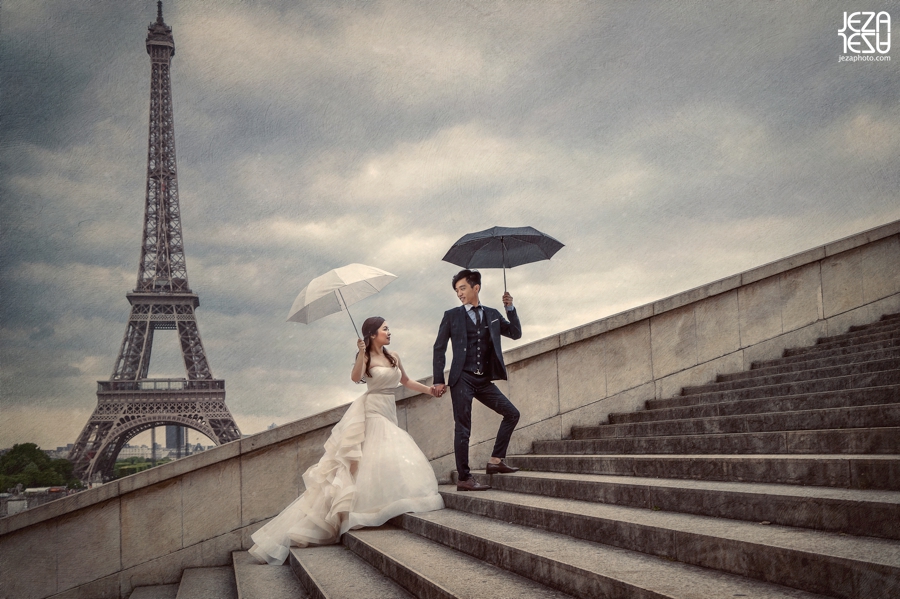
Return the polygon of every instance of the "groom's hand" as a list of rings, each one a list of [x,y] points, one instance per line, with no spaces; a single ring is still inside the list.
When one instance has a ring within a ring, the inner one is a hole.
[[[503,293],[502,299],[503,305],[508,307],[512,305],[513,303],[513,297],[507,292]]]
[[[437,384],[432,387],[434,391],[434,396],[437,397],[441,397],[444,393],[446,389],[446,385],[442,384]]]

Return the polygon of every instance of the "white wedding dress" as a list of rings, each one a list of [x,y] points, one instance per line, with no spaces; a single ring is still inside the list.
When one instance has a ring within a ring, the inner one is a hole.
[[[374,365],[367,383],[367,392],[352,403],[342,418],[334,427],[326,443],[324,456],[303,474],[305,492],[272,520],[251,536],[255,544],[249,551],[258,559],[273,564],[283,564],[289,553],[289,547],[337,543],[345,531],[365,526],[377,526],[402,513],[438,510],[445,507],[437,489],[437,481],[428,460],[407,432],[398,427],[394,394],[401,377],[400,368]]]

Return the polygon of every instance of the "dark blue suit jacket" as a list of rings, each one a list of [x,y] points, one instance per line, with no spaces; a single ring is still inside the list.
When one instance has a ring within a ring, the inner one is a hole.
[[[455,385],[463,369],[467,341],[466,321],[469,317],[464,305],[445,311],[434,346],[433,369],[433,384],[445,384],[444,373],[448,341],[452,341],[453,357],[449,377],[449,385]],[[490,335],[494,350],[491,363],[493,378],[507,380],[507,374],[501,347],[501,334],[514,340],[522,337],[522,331],[518,315],[515,309],[506,313],[510,321],[506,320],[498,310],[482,305],[484,317],[489,324]]]

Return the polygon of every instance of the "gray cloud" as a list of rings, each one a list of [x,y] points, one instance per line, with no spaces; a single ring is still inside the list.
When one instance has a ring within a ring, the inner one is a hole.
[[[346,379],[355,345],[347,315],[334,315],[307,327],[283,322],[294,296],[310,278],[351,261],[374,264],[401,276],[382,293],[353,308],[356,321],[376,312],[391,320],[395,345],[412,377],[430,375],[431,343],[441,312],[455,303],[448,281],[456,268],[439,260],[448,246],[463,233],[496,225],[534,225],[568,244],[552,261],[513,269],[507,274],[525,323],[524,343],[899,217],[900,87],[896,62],[838,64],[843,4],[527,2],[195,1],[166,2],[165,17],[175,34],[173,80],[181,204],[190,284],[200,294],[199,325],[215,375],[227,379],[228,403],[247,433],[272,421],[285,422],[348,400],[360,391]],[[2,363],[0,446],[31,440],[50,446],[72,441],[95,404],[95,381],[109,377],[128,315],[125,293],[135,285],[143,209],[149,67],[143,39],[156,10],[153,2],[19,1],[5,2],[0,13],[3,78],[0,169],[0,356]],[[160,336],[150,374],[181,374],[175,340]],[[502,289],[500,272],[487,272],[485,300],[496,304]],[[48,418],[65,419],[65,425],[41,425]],[[897,1],[884,8],[900,15]]]

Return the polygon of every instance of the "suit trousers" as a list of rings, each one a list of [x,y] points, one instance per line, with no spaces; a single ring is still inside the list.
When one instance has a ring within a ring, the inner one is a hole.
[[[469,465],[469,444],[471,429],[472,398],[476,399],[489,408],[503,416],[492,453],[492,457],[504,458],[513,432],[518,422],[520,415],[517,409],[492,381],[490,375],[478,375],[464,370],[456,383],[450,387],[455,424],[454,449],[459,480],[466,480],[471,477]]]

